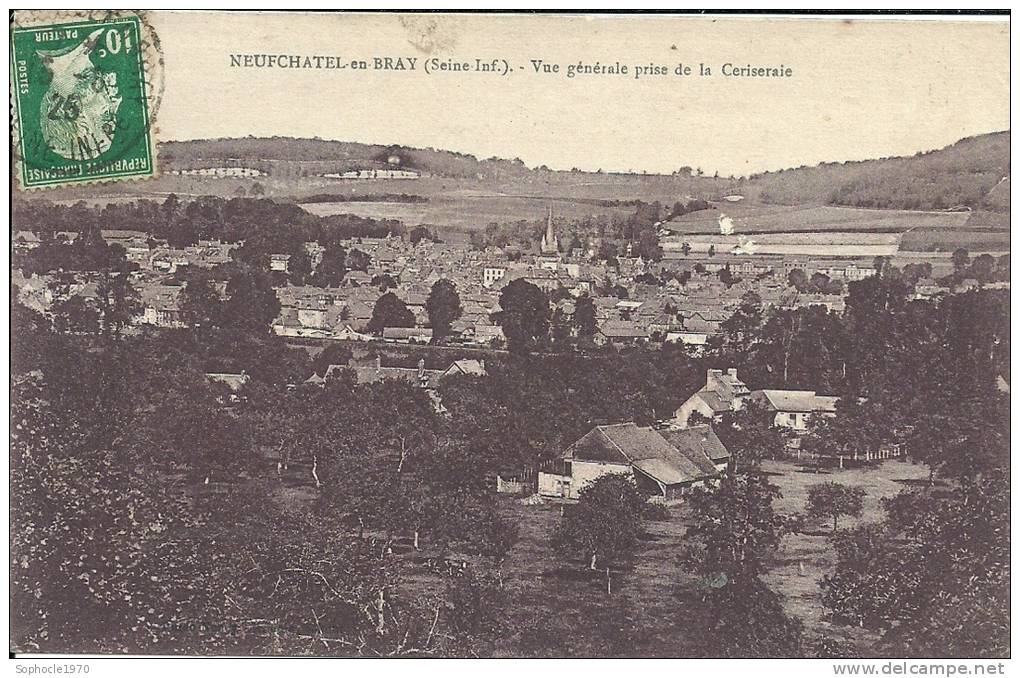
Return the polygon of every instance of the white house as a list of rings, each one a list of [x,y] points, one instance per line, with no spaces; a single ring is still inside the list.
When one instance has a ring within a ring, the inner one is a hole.
[[[676,410],[672,423],[680,428],[686,428],[691,415],[696,411],[709,421],[716,419],[726,412],[740,410],[750,392],[746,385],[739,379],[735,368],[730,368],[725,371],[718,369],[708,369],[705,386],[691,396]]]
[[[799,432],[806,431],[810,416],[835,416],[837,397],[816,395],[815,391],[791,390],[773,390],[767,389],[754,391],[750,396],[751,400],[761,405],[768,411],[774,413],[773,425]]]

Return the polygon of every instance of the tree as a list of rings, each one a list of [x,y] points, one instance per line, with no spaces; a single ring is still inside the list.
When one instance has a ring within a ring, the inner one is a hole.
[[[561,350],[569,345],[571,337],[571,325],[566,316],[562,308],[555,308],[550,324],[550,337],[556,350]]]
[[[371,280],[371,285],[377,287],[384,292],[389,289],[397,289],[397,283],[390,274],[383,273],[374,275]]]
[[[564,518],[554,537],[554,543],[564,552],[571,555],[581,554],[588,563],[590,569],[595,571],[600,561],[607,565],[627,555],[637,544],[641,528],[641,517],[645,500],[630,478],[617,474],[606,474],[592,481],[581,490],[578,503],[564,514]]]
[[[842,516],[859,517],[863,510],[863,502],[866,492],[863,488],[854,487],[835,482],[827,482],[815,485],[809,488],[806,509],[809,515],[819,518],[832,518],[834,532],[838,527],[838,518]]]
[[[522,279],[515,279],[502,290],[500,297],[500,306],[502,310],[495,315],[496,320],[500,325],[508,342],[508,347],[511,352],[520,353],[526,352],[530,343],[543,337],[547,334],[549,327],[550,311],[547,296],[540,288]]]
[[[597,327],[597,319],[595,306],[593,301],[589,295],[585,294],[576,299],[575,308],[572,320],[577,331],[578,337],[584,340],[590,340],[595,334]]]
[[[750,582],[766,573],[769,559],[777,549],[788,527],[788,520],[774,511],[773,501],[781,496],[779,489],[770,483],[762,473],[756,471],[748,473],[725,473],[716,486],[696,489],[692,492],[687,503],[692,526],[687,529],[685,537],[690,546],[683,559],[707,577],[724,577],[727,582]]]
[[[385,327],[415,327],[415,319],[413,314],[402,301],[393,292],[388,292],[379,297],[374,306],[372,316],[367,326],[367,331],[380,335]]]
[[[716,253],[716,250],[715,245],[710,245],[709,249],[708,250],[708,256],[710,257],[714,257]]]
[[[346,258],[347,254],[345,249],[337,244],[326,244],[321,259],[316,267],[312,279],[314,285],[322,287],[336,287],[341,285],[348,269]]]
[[[640,232],[638,240],[637,251],[640,257],[646,261],[661,261],[663,255],[663,251],[660,245],[658,235],[653,227],[649,227]]]
[[[187,279],[180,296],[180,308],[183,321],[190,326],[211,327],[221,323],[224,311],[223,304],[211,278],[202,268],[194,271],[189,270]]]
[[[159,642],[165,642],[169,627],[196,610],[187,610],[177,582],[192,581],[191,595],[213,601],[196,569],[187,569],[185,540],[164,548],[182,535],[178,530],[189,523],[184,501],[151,473],[137,474],[111,451],[94,446],[88,438],[81,437],[77,421],[92,415],[63,402],[56,407],[40,381],[19,379],[12,385],[11,490],[11,644],[20,651],[51,652],[154,652]]]
[[[708,613],[708,623],[704,626],[706,643],[709,656],[718,657],[763,658],[785,658],[802,656],[803,624],[798,618],[789,616],[784,609],[782,598],[768,587],[761,579],[755,578],[725,584],[717,588],[710,587],[703,601]]]
[[[716,429],[717,434],[731,454],[730,469],[735,472],[744,469],[757,469],[763,459],[780,459],[786,452],[786,443],[782,430],[773,425],[773,416],[766,408],[754,401],[747,401],[740,410],[725,413]]]
[[[248,267],[244,267],[233,274],[227,282],[226,289],[227,299],[224,306],[224,318],[233,328],[258,335],[266,334],[281,311],[281,305],[268,273]]]
[[[119,338],[122,332],[141,311],[141,306],[139,294],[127,277],[126,273],[120,272],[102,271],[97,286],[97,299],[102,321],[102,328],[105,335]]]
[[[438,240],[434,234],[425,225],[419,225],[412,229],[408,234],[409,241],[413,246],[423,241],[430,242],[438,242]]]
[[[802,292],[807,291],[809,284],[809,280],[805,270],[798,268],[793,268],[788,275],[788,282],[790,286],[794,287],[797,291]]]
[[[954,268],[958,273],[964,271],[970,263],[970,255],[968,249],[960,247],[956,249],[952,254],[952,261]]]
[[[685,257],[689,255],[692,249],[690,243],[686,242],[682,242],[681,251]]]
[[[959,656],[990,657],[1008,656],[1010,635],[1009,572],[1009,484],[1006,472],[996,471],[979,480],[965,480],[949,492],[932,490],[905,491],[885,501],[886,521],[834,533],[832,538],[837,556],[834,572],[821,582],[823,604],[832,614],[833,621],[884,631],[884,643],[894,651],[946,657]]]
[[[53,327],[58,332],[76,334],[97,334],[100,329],[100,312],[92,303],[79,295],[73,295],[68,298],[57,301],[51,306],[51,313],[53,317]]]
[[[299,242],[291,250],[289,259],[287,263],[287,277],[292,285],[305,285],[312,272],[311,259],[303,244]]]
[[[329,369],[331,365],[337,365],[346,366],[352,358],[353,354],[350,348],[339,343],[329,343],[313,360],[312,366],[315,374],[324,377]]]
[[[366,272],[371,264],[371,257],[364,252],[358,249],[352,249],[346,256],[346,265],[352,270],[356,270]]]
[[[459,296],[453,282],[446,279],[440,279],[433,284],[426,302],[425,306],[433,332],[433,343],[440,343],[445,337],[449,335],[452,324],[462,314],[462,309]]]

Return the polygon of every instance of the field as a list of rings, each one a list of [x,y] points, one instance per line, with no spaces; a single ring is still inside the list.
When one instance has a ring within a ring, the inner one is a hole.
[[[850,232],[901,233],[918,228],[961,228],[971,215],[966,212],[927,212],[892,210],[878,210],[823,206],[782,206],[739,203],[717,203],[717,209],[689,213],[669,222],[665,227],[677,233],[690,234],[710,234],[719,232],[718,220],[723,213],[733,220],[736,233],[750,234],[792,232]]]
[[[43,199],[64,202],[82,200],[94,204],[146,198],[161,201],[172,192],[181,196],[212,195],[227,197],[252,194],[256,183],[263,188],[259,195],[285,201],[320,194],[349,197],[403,193],[424,196],[429,202],[414,203],[341,201],[303,204],[304,209],[319,215],[340,213],[399,220],[411,227],[421,224],[435,225],[447,241],[464,241],[470,232],[484,229],[489,223],[543,219],[551,207],[557,218],[569,221],[598,216],[630,216],[633,207],[600,205],[600,201],[625,200],[659,201],[668,206],[688,195],[718,195],[724,187],[707,179],[663,176],[545,173],[526,178],[476,179],[427,176],[417,179],[330,180],[317,177],[239,179],[165,175],[148,182],[120,182],[102,188],[62,187],[46,192]],[[890,254],[895,251],[938,252],[964,247],[976,252],[1009,250],[1009,214],[983,211],[910,211],[810,205],[791,206],[760,204],[749,199],[739,202],[717,201],[715,209],[689,213],[666,223],[665,228],[684,240],[719,234],[719,217],[724,214],[732,219],[736,235],[754,237],[759,253],[800,255],[823,254],[869,257]],[[770,242],[770,238],[795,236],[810,239],[807,243]],[[692,242],[695,251],[707,251],[709,244]]]
[[[961,247],[967,249],[971,252],[996,252],[1009,251],[1011,242],[1009,230],[974,230],[917,229],[903,234],[899,250],[922,252],[950,252]]]
[[[441,195],[430,198],[428,203],[354,202],[316,203],[301,205],[306,210],[320,216],[343,213],[375,218],[397,219],[410,227],[422,224],[437,225],[446,233],[455,232],[464,233],[483,230],[488,224],[526,220],[532,221],[545,219],[551,208],[556,219],[579,220],[588,216],[608,215],[626,216],[633,212],[633,208],[600,206],[589,202],[580,202],[562,199],[501,195]]]
[[[861,522],[877,522],[883,518],[881,499],[892,496],[912,485],[927,483],[928,472],[924,466],[888,459],[879,466],[843,470],[833,469],[816,475],[811,467],[802,467],[790,462],[763,462],[763,469],[770,474],[770,481],[779,487],[783,496],[776,504],[776,509],[783,514],[803,513],[810,485],[831,481],[862,488],[867,492],[864,514],[860,519],[842,518],[839,527],[852,527]],[[830,627],[823,619],[818,582],[825,573],[831,572],[834,562],[833,554],[827,543],[830,525],[810,524],[806,532],[786,536],[773,568],[767,578],[768,583],[785,596],[787,611],[801,618],[808,630]],[[876,639],[872,636],[853,628],[853,636],[863,648]],[[841,637],[849,633],[848,629],[831,627],[832,635]]]
[[[622,656],[662,657],[697,656],[699,648],[699,621],[689,604],[694,577],[684,571],[678,561],[683,549],[687,524],[679,508],[672,508],[669,521],[646,521],[646,532],[635,555],[611,571],[612,593],[606,593],[605,571],[589,573],[580,559],[566,562],[553,548],[552,536],[560,520],[560,504],[553,501],[531,506],[511,497],[500,497],[505,511],[519,521],[520,539],[501,568],[503,580],[512,594],[508,610],[514,632],[497,643],[496,654],[561,657]],[[854,640],[863,656],[874,655],[877,635],[857,628],[835,627],[824,621],[818,581],[833,568],[833,557],[828,545],[829,525],[808,523],[806,533],[786,536],[766,582],[784,597],[787,611],[803,620],[809,642],[823,635]],[[882,518],[881,500],[907,487],[927,482],[926,468],[894,460],[875,467],[815,472],[792,462],[764,462],[763,467],[783,493],[775,508],[783,514],[802,514],[810,485],[832,480],[866,489],[864,521],[876,521]],[[406,586],[428,588],[442,585],[441,576],[422,567],[421,556],[404,543],[395,548],[396,557],[402,559]],[[314,499],[307,472],[293,467],[288,480],[273,499],[293,510],[300,510]],[[840,526],[851,526],[860,521],[845,518]]]

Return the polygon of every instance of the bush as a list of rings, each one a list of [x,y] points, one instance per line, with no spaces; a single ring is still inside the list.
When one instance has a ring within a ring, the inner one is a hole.
[[[656,503],[647,503],[642,510],[642,516],[645,520],[652,521],[667,521],[671,519],[672,515],[670,510],[664,505]]]

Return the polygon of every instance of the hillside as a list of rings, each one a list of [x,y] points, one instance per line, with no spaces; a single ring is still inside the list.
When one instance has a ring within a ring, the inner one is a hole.
[[[965,207],[998,211],[1009,211],[1010,131],[1004,131],[967,138],[945,148],[904,157],[841,163],[825,163],[815,167],[791,169],[752,177],[753,196],[762,202],[788,205],[823,204],[882,209],[937,210]]]
[[[844,206],[848,207],[929,211],[963,209],[1007,214],[1009,209],[1009,130],[967,138],[943,149],[899,157],[853,162],[837,162],[761,174],[739,179],[684,174],[656,175],[550,170],[546,167],[528,168],[520,159],[478,158],[472,155],[436,149],[284,137],[193,140],[161,143],[159,156],[165,176],[150,182],[124,184],[108,189],[111,194],[162,193],[231,195],[250,186],[251,180],[185,178],[172,176],[175,170],[240,166],[259,170],[267,175],[268,194],[281,199],[342,192],[347,196],[390,192],[416,194],[428,198],[496,195],[584,201],[659,201],[668,204],[694,196],[715,200],[732,193],[743,195],[749,204]],[[357,181],[340,181],[323,176],[331,173],[375,169],[404,169],[422,174],[420,180],[409,183],[398,178],[367,178]],[[50,196],[71,199],[90,195],[70,188]]]

